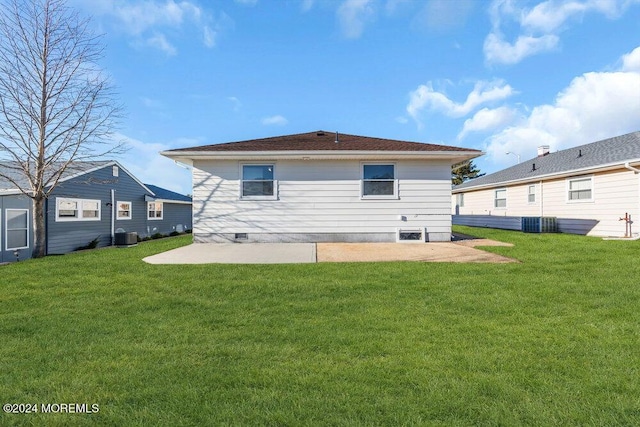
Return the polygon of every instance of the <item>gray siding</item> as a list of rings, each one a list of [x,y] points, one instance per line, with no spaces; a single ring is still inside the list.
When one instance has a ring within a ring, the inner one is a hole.
[[[32,203],[31,199],[23,195],[6,195],[0,197],[0,262],[11,262],[17,260],[14,250],[7,250],[7,210],[14,209],[28,209],[28,248],[18,250],[19,260],[27,259],[31,257],[31,253],[33,249],[33,232]]]
[[[147,220],[146,229],[146,235],[152,235],[156,233],[168,234],[179,229],[179,225],[182,227],[183,231],[192,228],[192,204],[170,203],[165,201],[163,204],[163,220]]]
[[[146,214],[145,189],[120,167],[118,177],[113,177],[112,166],[108,166],[61,183],[53,192],[49,198],[47,206],[48,246],[48,254],[59,254],[71,252],[97,238],[99,239],[99,247],[111,245],[111,219],[115,212],[114,208],[111,204],[111,189],[115,191],[114,202],[125,201],[132,203],[131,220],[115,220],[115,229],[121,229],[128,232],[134,231],[143,236],[146,235]],[[100,200],[101,206],[101,216],[100,221],[56,221],[56,198],[70,198]]]

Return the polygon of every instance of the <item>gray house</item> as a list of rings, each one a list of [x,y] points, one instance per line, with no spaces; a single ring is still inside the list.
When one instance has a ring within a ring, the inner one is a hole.
[[[115,161],[79,162],[73,164],[46,201],[46,254],[64,254],[78,249],[96,241],[98,248],[114,244],[114,234],[120,232],[136,232],[140,238],[158,233],[167,235],[174,231],[181,232],[192,228],[191,198],[158,187],[145,185]],[[0,262],[7,262],[29,258],[33,247],[33,214],[31,200],[7,181],[0,180]]]

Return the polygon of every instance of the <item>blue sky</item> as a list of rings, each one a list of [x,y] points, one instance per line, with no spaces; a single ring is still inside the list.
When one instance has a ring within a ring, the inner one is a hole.
[[[478,148],[488,153],[475,161],[483,172],[492,172],[516,163],[516,153],[524,160],[535,156],[537,146],[547,144],[555,151],[640,129],[640,0],[551,0],[545,1],[485,0],[69,0],[69,4],[92,16],[94,31],[104,34],[106,49],[102,66],[111,77],[127,112],[117,137],[129,141],[131,149],[118,160],[142,181],[190,194],[190,173],[157,154],[160,150],[322,130],[361,135]]]

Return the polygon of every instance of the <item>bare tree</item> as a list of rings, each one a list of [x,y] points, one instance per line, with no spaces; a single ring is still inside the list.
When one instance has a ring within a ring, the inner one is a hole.
[[[111,139],[111,134],[122,109],[115,102],[113,87],[98,65],[103,49],[102,39],[89,30],[89,21],[68,7],[65,0],[0,0],[0,163],[0,178],[10,183],[33,200],[34,257],[45,256],[45,200],[61,179],[73,166],[74,162],[92,160],[123,151],[124,145]]]

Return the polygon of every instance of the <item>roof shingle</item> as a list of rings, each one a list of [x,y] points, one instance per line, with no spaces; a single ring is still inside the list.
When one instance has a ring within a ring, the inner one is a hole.
[[[454,187],[454,191],[478,187],[497,186],[514,181],[525,181],[556,174],[560,174],[612,164],[622,164],[627,161],[640,160],[640,131],[627,134],[551,153],[541,157],[536,157],[500,171],[471,180]]]
[[[336,133],[336,132],[317,131],[306,133],[242,141],[208,145],[169,150],[165,153],[196,152],[243,152],[290,151],[429,151],[433,152],[440,151],[481,152],[480,150],[426,143],[403,141]]]

